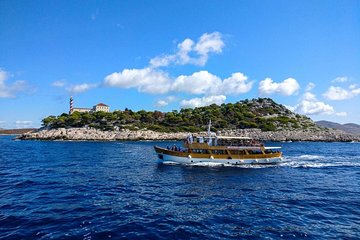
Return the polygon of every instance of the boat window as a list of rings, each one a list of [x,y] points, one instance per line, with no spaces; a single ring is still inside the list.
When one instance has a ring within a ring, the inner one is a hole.
[[[248,150],[249,154],[261,154],[263,153],[259,150],[249,150],[249,152]]]
[[[192,152],[195,153],[203,154],[207,154],[210,152],[206,149],[192,149]]]
[[[212,152],[211,150],[212,154],[226,154],[226,151],[224,150],[212,150]]]
[[[246,154],[244,150],[230,150],[230,153],[233,155],[245,155]]]

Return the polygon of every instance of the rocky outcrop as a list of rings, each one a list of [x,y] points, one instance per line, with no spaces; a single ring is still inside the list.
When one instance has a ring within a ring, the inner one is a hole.
[[[104,141],[127,140],[181,140],[190,134],[185,132],[171,133],[158,132],[147,130],[141,130],[133,131],[125,129],[113,131],[103,131],[91,128],[61,128],[57,129],[41,129],[18,136],[17,139],[26,140],[89,140]],[[285,130],[283,131],[274,131],[264,132],[259,129],[238,129],[236,130],[225,130],[218,132],[218,135],[227,136],[247,136],[258,140],[267,141],[316,141],[341,142],[360,141],[360,136],[351,135],[341,131],[336,130],[308,131],[304,130],[290,131]],[[207,133],[200,133],[204,135]]]
[[[236,130],[232,130],[228,131],[226,130],[219,132],[220,135],[229,136],[247,136],[258,140],[267,141],[312,141],[335,142],[343,142],[360,141],[360,136],[349,134],[342,131],[336,130],[326,129],[318,131],[302,130],[295,130],[291,131],[287,130],[277,131],[272,131],[264,132],[259,129],[240,129]]]
[[[90,128],[59,128],[57,129],[41,129],[28,133],[26,133],[18,137],[17,139],[26,140],[93,140],[104,141],[127,140],[171,140],[184,139],[189,133],[168,133],[158,132],[147,130],[141,130],[133,131],[125,129],[114,131],[104,131],[96,129]]]

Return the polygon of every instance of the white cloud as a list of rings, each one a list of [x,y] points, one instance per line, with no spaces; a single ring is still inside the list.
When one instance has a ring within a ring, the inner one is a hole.
[[[317,101],[317,99],[315,95],[313,93],[309,92],[305,92],[302,98],[303,100],[310,101]]]
[[[349,89],[353,90],[353,89],[357,88],[358,85],[356,84],[351,84],[349,87]]]
[[[307,115],[312,115],[325,114],[329,115],[331,114],[335,114],[335,111],[333,107],[323,102],[319,101],[313,93],[309,92],[305,92],[301,99],[300,103],[295,106],[294,109],[297,112]]]
[[[52,86],[57,87],[64,87],[66,85],[66,81],[64,80],[59,80],[54,82],[53,81]]]
[[[242,73],[238,72],[237,73],[233,73],[231,77],[224,79],[223,83],[222,84],[222,93],[225,94],[231,94],[235,95],[248,92],[250,91],[253,85],[253,81],[248,81],[248,77]]]
[[[289,96],[294,94],[301,88],[296,80],[297,79],[291,78],[286,79],[282,82],[278,83],[274,82],[271,78],[266,78],[266,79],[260,82],[259,85],[259,92],[261,96],[275,94],[275,93],[280,94],[285,96]]]
[[[225,44],[222,40],[222,36],[219,32],[215,32],[210,34],[206,33],[201,36],[200,39],[196,45],[194,49],[196,53],[200,55],[200,57],[197,61],[197,64],[201,66],[205,65],[208,59],[208,55],[211,53],[221,53],[223,48]]]
[[[339,112],[334,114],[337,116],[344,117],[348,116],[347,115],[347,113],[345,112]]]
[[[194,41],[190,39],[185,39],[182,43],[178,44],[178,54],[177,52],[178,59],[178,63],[181,64],[186,64],[191,62],[191,58],[190,58],[189,54],[192,50],[194,43]]]
[[[72,94],[77,94],[82,93],[91,89],[99,87],[99,84],[91,83],[84,83],[71,85],[66,82],[66,80],[57,80],[59,81],[54,81],[51,85],[55,87],[61,88],[65,88],[64,89]]]
[[[226,96],[222,95],[218,95],[214,96],[210,96],[199,98],[195,98],[188,100],[182,100],[180,104],[182,108],[193,108],[197,107],[206,106],[213,104],[215,104],[219,105],[225,102],[226,98]]]
[[[33,122],[32,121],[22,120],[17,120],[15,123],[15,127],[18,128],[29,128],[33,126]]]
[[[6,121],[1,121],[0,119],[0,128],[2,128],[6,127],[7,123]]]
[[[221,53],[223,48],[225,45],[222,39],[221,33],[217,32],[211,33],[204,33],[196,44],[194,41],[188,38],[183,41],[177,45],[177,51],[175,54],[165,55],[158,56],[150,60],[150,66],[154,68],[167,66],[171,64],[178,64],[182,65],[189,64],[193,64],[201,66],[204,66],[208,60],[209,55],[212,53]]]
[[[342,77],[338,77],[331,81],[334,83],[343,83],[348,81],[349,79],[349,78],[345,76],[340,76]]]
[[[314,83],[310,82],[306,87],[306,90],[304,91],[308,91],[307,92],[312,90],[316,85]]]
[[[143,92],[155,94],[163,94],[172,91],[193,94],[215,95],[226,94],[231,94],[235,95],[247,92],[251,90],[253,83],[254,82],[247,79],[249,78],[242,73],[233,73],[230,77],[223,80],[217,76],[206,71],[195,72],[190,75],[181,75],[172,80],[165,72],[151,68],[145,68],[143,69],[125,69],[121,72],[115,72],[105,77],[104,84],[109,87],[130,88],[137,88],[139,92]],[[161,101],[160,105],[164,105],[165,103]]]
[[[333,107],[320,101],[311,101],[303,99],[295,108],[295,111],[299,112],[303,114],[309,115],[326,114],[332,114],[335,112],[334,111]]]
[[[164,72],[150,68],[146,68],[142,69],[125,69],[121,72],[115,72],[105,77],[105,85],[112,87],[126,88],[130,88],[135,87],[137,88],[139,92],[143,92],[155,94],[158,93],[165,93],[169,91],[170,85],[170,80],[167,74]]]
[[[315,94],[312,93],[308,91],[306,91],[303,95],[298,104],[294,107],[293,108],[294,110],[291,109],[291,106],[289,109],[296,112],[307,115],[317,115],[321,114],[332,115],[341,116],[345,116],[348,114],[345,112],[336,112],[332,106],[323,102],[318,100]],[[313,89],[311,88],[306,88],[309,89]]]
[[[11,84],[6,84],[7,79],[8,81],[9,76],[8,72],[4,71],[5,70],[0,69],[0,98],[12,98],[16,97],[16,94],[20,92],[25,91],[27,88],[26,82],[24,81],[19,80],[14,82]]]
[[[175,97],[173,96],[169,96],[164,99],[157,101],[158,102],[154,105],[157,107],[164,107],[168,105],[170,103],[174,101],[175,101]]]
[[[173,83],[171,89],[175,91],[182,92],[184,92],[194,94],[212,94],[218,92],[221,88],[222,82],[220,78],[206,71],[198,71],[200,72],[196,72],[189,76],[183,75],[178,76]]]
[[[356,86],[354,85],[350,85],[349,90],[344,89],[340,87],[330,86],[330,88],[322,95],[326,98],[330,100],[343,100],[350,99],[360,94],[360,88],[356,88]]]
[[[70,87],[67,88],[67,92],[68,90],[69,92],[74,94],[81,93],[96,87],[99,85],[95,84],[92,84],[84,83],[82,84],[74,85]]]
[[[158,102],[157,100],[156,106],[159,107],[164,107],[168,105],[169,103],[167,101],[163,100],[159,100]]]

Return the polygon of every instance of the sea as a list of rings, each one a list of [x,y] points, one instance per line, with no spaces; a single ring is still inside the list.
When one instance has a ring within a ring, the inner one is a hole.
[[[165,146],[182,143],[174,141],[121,141],[107,142],[85,141],[15,141],[13,136],[0,136],[0,239],[219,239],[360,239],[360,143],[286,142],[266,142],[267,146],[281,146],[284,154],[284,163],[264,166],[253,165],[241,166],[163,164],[159,162],[153,148],[154,145]]]

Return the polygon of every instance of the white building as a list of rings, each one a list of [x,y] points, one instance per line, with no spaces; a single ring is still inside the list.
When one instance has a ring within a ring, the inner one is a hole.
[[[73,99],[74,98],[70,97],[70,109],[69,113],[72,114],[74,112],[80,112],[78,113],[87,112],[97,112],[99,111],[110,112],[110,109],[108,105],[101,103],[100,103],[96,105],[92,107],[94,108],[81,108],[73,107]]]
[[[100,103],[96,105],[95,105],[92,110],[92,111],[96,112],[99,111],[110,112],[109,106],[105,104],[101,103]]]

